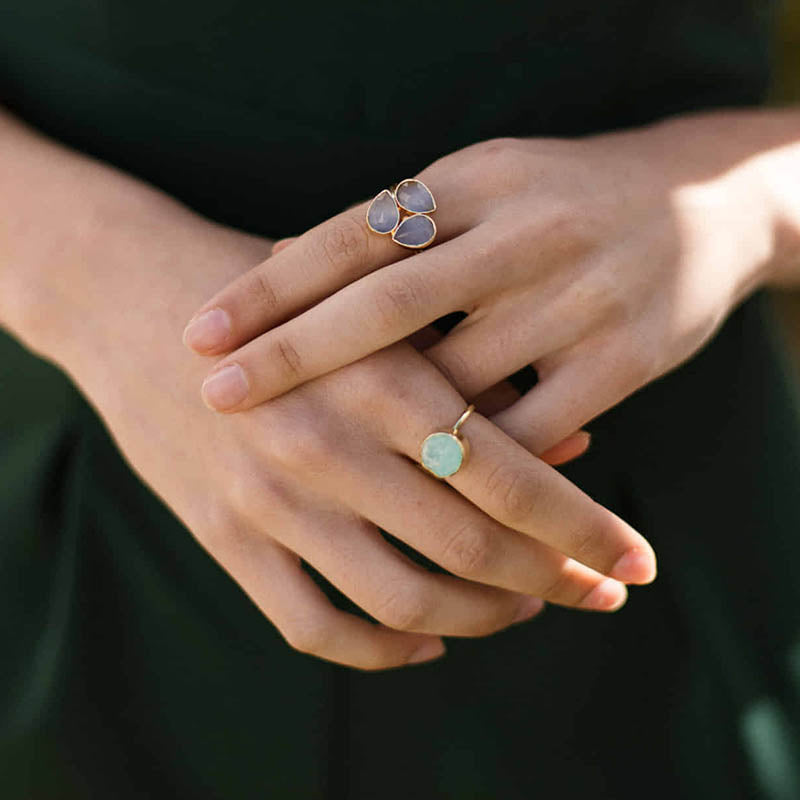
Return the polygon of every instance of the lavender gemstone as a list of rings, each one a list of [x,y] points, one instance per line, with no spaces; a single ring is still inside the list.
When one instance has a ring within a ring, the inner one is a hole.
[[[426,213],[433,212],[436,207],[432,194],[426,186],[420,181],[413,179],[409,179],[401,182],[396,189],[396,196],[398,204],[406,210],[415,213]]]
[[[393,232],[399,221],[399,210],[395,201],[391,194],[388,190],[383,190],[375,197],[369,207],[367,214],[367,220],[370,227],[378,233],[387,234]]]
[[[414,214],[404,219],[392,236],[393,240],[397,243],[406,247],[417,248],[423,247],[431,242],[435,235],[435,227],[431,218],[423,214]]]

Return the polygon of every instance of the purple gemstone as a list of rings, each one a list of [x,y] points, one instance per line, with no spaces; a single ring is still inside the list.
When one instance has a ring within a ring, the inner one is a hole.
[[[392,236],[393,240],[397,243],[404,246],[414,248],[420,248],[425,246],[432,241],[436,233],[436,229],[432,219],[424,214],[413,214],[402,221]]]
[[[391,193],[387,190],[383,190],[375,197],[368,208],[367,217],[368,224],[375,232],[383,234],[391,233],[395,228],[399,221],[399,210]]]
[[[407,179],[398,184],[395,192],[398,205],[408,211],[415,213],[429,213],[434,211],[436,207],[432,194],[428,188],[420,181],[415,179]]]

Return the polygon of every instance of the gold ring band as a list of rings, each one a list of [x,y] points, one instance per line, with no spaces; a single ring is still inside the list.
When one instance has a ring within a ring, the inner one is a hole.
[[[458,435],[459,429],[464,423],[472,413],[475,409],[474,404],[470,404],[465,410],[454,425],[452,429],[452,435]]]

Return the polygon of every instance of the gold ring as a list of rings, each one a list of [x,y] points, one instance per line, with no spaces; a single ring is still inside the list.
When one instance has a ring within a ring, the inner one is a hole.
[[[399,245],[416,250],[423,249],[432,243],[436,235],[436,225],[430,215],[436,210],[436,204],[432,193],[425,184],[417,179],[406,179],[380,192],[369,205],[366,216],[366,221],[370,230],[381,235],[391,235],[392,240]]]
[[[475,409],[474,405],[470,404],[449,431],[438,431],[429,435],[423,440],[420,451],[420,462],[425,469],[436,477],[442,479],[454,475],[466,463],[469,453],[469,442],[463,438],[460,432],[461,427]]]

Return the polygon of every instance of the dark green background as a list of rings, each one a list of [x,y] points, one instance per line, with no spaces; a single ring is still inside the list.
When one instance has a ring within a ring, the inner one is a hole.
[[[369,675],[338,668],[291,651],[239,590],[127,468],[96,417],[62,375],[3,338],[0,349],[0,774],[8,800],[79,798],[475,798],[798,798],[798,703],[800,672],[798,561],[800,429],[763,296],[737,310],[714,342],[689,364],[637,394],[593,424],[594,447],[565,472],[597,499],[620,512],[651,539],[660,557],[660,578],[611,617],[548,609],[542,618],[485,640],[451,642],[448,658],[428,667]],[[0,8],[0,96],[18,113],[52,135],[156,183],[210,216],[268,235],[290,235],[457,147],[494,135],[569,135],[641,123],[675,111],[761,102],[769,81],[769,7],[736,0],[506,2],[489,6],[469,0],[410,7],[387,3],[127,2],[123,0],[7,0]]]

